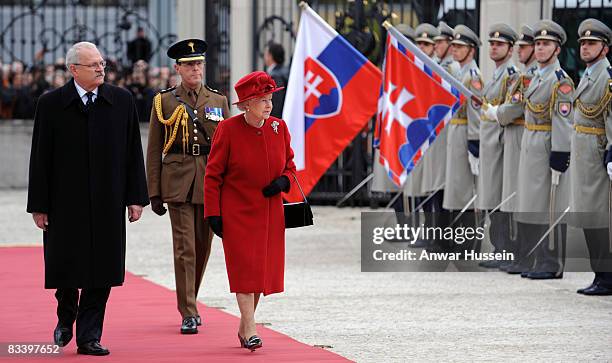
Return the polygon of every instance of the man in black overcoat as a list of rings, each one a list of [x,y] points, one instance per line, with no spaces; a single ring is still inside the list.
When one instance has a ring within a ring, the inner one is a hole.
[[[58,323],[54,333],[55,344],[63,347],[72,339],[75,320],[77,352],[81,354],[106,355],[110,352],[100,344],[106,303],[112,286],[120,286],[124,283],[126,243],[125,239],[126,209],[130,223],[140,219],[143,207],[149,203],[137,113],[132,95],[126,90],[104,83],[105,62],[94,43],[82,42],[72,46],[66,54],[66,67],[73,77],[64,86],[40,96],[36,110],[30,162],[27,212],[32,213],[35,224],[43,230],[45,273],[45,289],[56,289]]]

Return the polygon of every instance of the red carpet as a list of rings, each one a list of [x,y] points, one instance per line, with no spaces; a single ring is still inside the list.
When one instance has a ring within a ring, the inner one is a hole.
[[[324,362],[347,361],[340,356],[328,351],[301,343],[289,337],[266,328],[258,327],[258,331],[264,342],[264,347],[253,353],[239,347],[236,335],[238,323],[238,318],[216,309],[199,306],[204,322],[199,334],[188,336],[179,334],[179,317],[176,307],[175,292],[128,273],[123,287],[113,288],[107,307],[102,344],[108,347],[112,354],[105,357],[89,357],[76,354],[76,346],[74,338],[56,359],[48,356],[13,358],[7,356],[5,352],[0,352],[0,361],[48,362],[60,359],[64,362],[90,361],[125,362],[247,362],[279,361],[284,362],[300,362],[309,361]],[[0,248],[0,343],[52,343],[52,332],[56,324],[54,290],[44,290],[43,256],[41,248]]]

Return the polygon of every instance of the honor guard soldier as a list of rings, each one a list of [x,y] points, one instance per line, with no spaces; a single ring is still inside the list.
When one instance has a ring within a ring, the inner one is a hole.
[[[459,64],[453,58],[451,48],[451,42],[453,39],[453,29],[443,21],[440,21],[438,27],[439,35],[434,38],[435,46],[434,46],[436,58],[439,64],[450,74],[454,77],[456,77],[460,68]]]
[[[576,292],[586,295],[612,295],[612,242],[609,238],[610,201],[612,170],[612,68],[607,58],[612,37],[612,30],[602,22],[594,19],[585,19],[578,28],[581,60],[586,63],[587,67],[574,94],[574,131],[571,141],[571,160],[570,164],[571,194],[570,204],[573,218],[569,222],[583,229],[590,257],[591,267],[595,273],[595,277],[591,285]]]
[[[182,317],[181,334],[197,334],[197,326],[202,322],[198,312],[196,299],[210,253],[212,234],[207,223],[204,219],[203,197],[203,184],[205,168],[213,134],[219,122],[230,115],[226,97],[209,87],[202,84],[207,43],[199,39],[187,39],[173,44],[167,52],[168,57],[176,60],[174,67],[182,80],[180,85],[162,91],[154,97],[154,102],[151,113],[147,157],[148,190],[153,211],[160,216],[166,213],[163,203],[167,203],[169,211],[172,230],[176,288],[178,310]]]
[[[504,129],[498,123],[495,115],[488,115],[485,111],[504,103],[508,92],[509,86],[518,83],[519,73],[512,59],[513,46],[518,36],[514,30],[507,24],[499,23],[491,26],[489,30],[489,56],[496,66],[492,79],[486,85],[483,91],[483,103],[480,130],[480,147],[481,153],[479,169],[477,208],[488,211],[491,223],[489,231],[490,240],[496,252],[502,252],[508,248],[510,232],[510,214],[499,211],[502,201],[503,167],[504,147],[503,143]],[[482,261],[479,265],[486,268],[498,268],[503,261],[498,260]]]
[[[476,177],[478,171],[480,110],[481,105],[467,99],[457,111],[447,126],[447,149],[443,207],[448,210],[452,211],[451,217],[469,205],[475,193]],[[451,40],[453,57],[461,66],[456,78],[460,81],[479,98],[483,88],[483,83],[479,69],[474,59],[475,53],[481,42],[476,34],[470,29],[463,25],[458,25],[454,30],[453,40]],[[472,227],[476,227],[475,213],[461,216],[462,224]]]
[[[519,62],[523,64],[524,68],[517,80],[508,84],[508,90],[503,104],[498,107],[490,105],[485,112],[485,117],[494,119],[504,128],[503,137],[503,164],[502,201],[506,201],[500,207],[501,212],[512,213],[517,212],[518,198],[518,175],[520,155],[520,147],[524,130],[524,112],[525,104],[523,95],[538,68],[534,53],[534,36],[533,31],[528,25],[523,25],[520,29],[520,33],[516,42]],[[512,274],[517,274],[527,270],[533,263],[533,254],[527,259],[528,252],[525,248],[525,244],[521,243],[521,224],[513,222],[511,216],[511,237],[505,247],[507,251],[514,253],[515,259],[501,264],[500,269]]]
[[[561,26],[551,20],[542,20],[534,24],[535,56],[539,66],[537,72],[523,96],[526,104],[525,113],[525,128],[522,140],[519,165],[518,208],[517,221],[526,224],[524,234],[527,251],[535,253],[535,264],[529,272],[525,272],[521,275],[533,279],[547,279],[562,278],[564,268],[566,228],[565,222],[556,223],[559,216],[569,205],[569,177],[567,172],[570,161],[570,139],[572,132],[572,103],[573,83],[567,74],[561,69],[557,57],[567,38],[565,32]],[[545,232],[552,227],[550,234]]]

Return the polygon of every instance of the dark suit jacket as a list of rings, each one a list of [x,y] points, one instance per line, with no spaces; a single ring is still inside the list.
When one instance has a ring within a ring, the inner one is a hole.
[[[289,70],[286,66],[277,65],[267,73],[273,78],[276,83],[277,87],[287,87],[288,80],[289,74]],[[272,95],[273,109],[271,115],[278,118],[282,118],[282,114],[286,92],[286,89],[276,92]]]

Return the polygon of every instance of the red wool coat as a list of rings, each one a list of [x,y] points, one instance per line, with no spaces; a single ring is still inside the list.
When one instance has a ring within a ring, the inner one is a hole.
[[[220,122],[213,137],[213,142],[206,169],[204,183],[204,200],[205,216],[221,216],[223,221],[223,244],[227,270],[231,292],[268,294],[282,292],[284,287],[285,230],[283,204],[281,194],[265,199],[261,190],[276,178],[285,175],[292,181],[295,168],[288,129],[284,121],[273,117],[268,118],[260,129],[247,124],[243,113]],[[277,133],[272,126],[273,121],[277,123]]]

